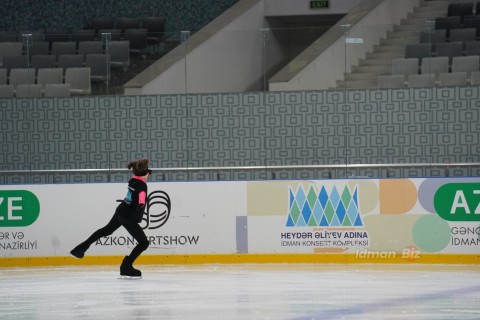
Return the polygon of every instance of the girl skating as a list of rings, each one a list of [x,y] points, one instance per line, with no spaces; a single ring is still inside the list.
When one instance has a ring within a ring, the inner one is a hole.
[[[133,176],[128,183],[128,190],[126,196],[117,208],[113,216],[106,226],[96,231],[86,240],[74,248],[70,253],[74,257],[81,259],[90,246],[92,244],[101,238],[110,235],[122,225],[137,242],[137,244],[129,255],[124,258],[120,267],[120,276],[130,278],[141,278],[141,271],[134,268],[133,264],[140,254],[148,248],[149,242],[144,232],[139,224],[142,220],[144,213],[147,197],[147,184],[146,182],[152,171],[148,169],[148,159],[143,159],[130,162],[127,167],[133,172]]]

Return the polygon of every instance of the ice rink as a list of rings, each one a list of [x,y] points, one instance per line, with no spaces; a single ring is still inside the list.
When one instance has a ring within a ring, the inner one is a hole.
[[[460,265],[363,265],[259,264],[236,265],[137,265],[143,271],[143,280],[118,280],[118,266],[37,267],[25,268],[0,268],[0,319],[210,319],[435,319],[480,319],[480,267]]]

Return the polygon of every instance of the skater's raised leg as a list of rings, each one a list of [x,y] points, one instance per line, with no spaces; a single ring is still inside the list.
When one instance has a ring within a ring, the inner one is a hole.
[[[120,227],[121,225],[114,216],[107,225],[100,229],[96,231],[86,240],[78,245],[69,252],[74,257],[79,259],[83,258],[85,253],[92,244],[101,238],[110,235]]]

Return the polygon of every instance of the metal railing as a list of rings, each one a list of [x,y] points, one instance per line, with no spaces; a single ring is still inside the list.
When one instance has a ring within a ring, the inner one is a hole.
[[[461,163],[400,163],[378,164],[337,164],[293,165],[254,166],[233,166],[229,167],[225,166],[215,167],[183,167],[161,168],[150,168],[156,174],[163,174],[165,181],[165,173],[170,172],[217,172],[217,180],[220,180],[220,173],[236,171],[270,171],[272,180],[276,179],[275,172],[282,170],[312,170],[316,169],[329,170],[336,170],[341,169],[345,170],[354,169],[386,169],[386,178],[389,178],[388,170],[399,168],[443,168],[445,177],[450,177],[450,168],[465,167],[480,167],[480,162],[463,162]],[[105,173],[109,175],[113,173],[127,173],[131,170],[124,168],[107,168],[103,169],[59,169],[37,170],[0,170],[0,175],[42,174],[74,174],[83,173],[87,174],[98,173]],[[370,178],[365,176],[350,176],[349,178]],[[328,178],[332,178],[331,173]]]

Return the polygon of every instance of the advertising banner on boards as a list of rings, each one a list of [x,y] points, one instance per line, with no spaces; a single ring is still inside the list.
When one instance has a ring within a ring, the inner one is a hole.
[[[403,255],[413,259],[421,253],[452,254],[480,254],[480,178],[418,178],[414,179],[367,179],[280,181],[197,182],[179,182],[149,183],[147,210],[141,225],[150,241],[149,254],[249,254],[308,253],[330,254],[353,253],[360,258],[372,255]],[[0,258],[66,256],[71,249],[110,220],[118,203],[126,195],[126,183],[89,184],[9,185],[0,187]],[[124,254],[135,244],[133,238],[121,227],[113,234],[100,240],[90,248],[89,255],[103,256]]]

